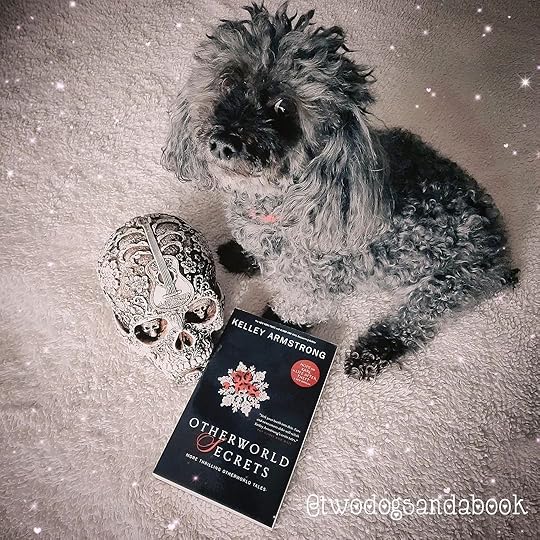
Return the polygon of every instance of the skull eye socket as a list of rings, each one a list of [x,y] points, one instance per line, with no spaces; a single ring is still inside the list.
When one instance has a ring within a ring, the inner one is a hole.
[[[189,306],[185,316],[185,321],[188,323],[206,323],[212,320],[215,316],[217,312],[217,303],[212,299],[208,298],[204,298],[194,302]]]
[[[135,337],[144,344],[151,344],[157,341],[167,330],[167,320],[158,318],[143,322],[134,327],[134,333]]]

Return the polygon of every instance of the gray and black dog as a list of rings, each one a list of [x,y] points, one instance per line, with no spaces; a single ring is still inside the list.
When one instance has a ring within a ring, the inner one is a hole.
[[[271,15],[263,5],[248,6],[249,20],[222,21],[196,51],[192,76],[171,110],[171,130],[163,154],[163,165],[183,180],[197,180],[203,188],[221,190],[227,194],[228,216],[235,240],[219,247],[220,262],[230,271],[251,275],[260,272],[274,294],[267,314],[293,325],[306,327],[330,319],[346,297],[369,280],[404,297],[399,309],[373,325],[355,343],[345,362],[345,373],[358,378],[372,378],[384,368],[433,337],[443,315],[488,296],[517,281],[517,270],[512,270],[501,216],[491,197],[466,172],[411,133],[402,129],[376,129],[369,124],[367,107],[374,101],[369,87],[374,80],[369,69],[350,60],[342,27],[313,27],[313,10],[298,17],[288,15],[286,4]]]

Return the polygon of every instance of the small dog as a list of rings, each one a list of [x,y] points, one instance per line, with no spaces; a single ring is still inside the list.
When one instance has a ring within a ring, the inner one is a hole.
[[[180,94],[171,113],[172,125],[161,163],[184,181],[197,179],[204,188],[221,190],[228,195],[228,217],[235,240],[217,249],[222,263],[228,271],[253,275],[260,271],[274,293],[269,313],[289,324],[306,327],[329,319],[346,295],[351,295],[364,280],[375,280],[378,285],[401,294],[405,300],[396,312],[373,324],[357,341],[345,359],[345,373],[368,380],[409,351],[414,351],[434,335],[443,314],[495,293],[516,280],[516,270],[512,270],[501,217],[491,197],[470,176],[415,135],[403,129],[376,129],[368,123],[367,107],[373,103],[371,71],[349,59],[343,30],[338,26],[313,28],[313,9],[298,18],[288,15],[285,4],[272,16],[263,5],[246,6],[250,20],[223,21],[195,53],[196,66],[184,91]]]

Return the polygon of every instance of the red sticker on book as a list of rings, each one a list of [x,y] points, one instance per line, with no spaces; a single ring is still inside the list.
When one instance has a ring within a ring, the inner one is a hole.
[[[312,387],[319,381],[320,375],[320,371],[317,365],[313,362],[306,359],[301,359],[294,363],[291,369],[291,379],[299,386],[305,388]]]

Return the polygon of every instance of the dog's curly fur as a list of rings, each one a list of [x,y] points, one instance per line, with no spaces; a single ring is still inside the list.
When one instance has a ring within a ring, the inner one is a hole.
[[[493,294],[515,281],[500,215],[490,196],[470,176],[415,135],[403,129],[376,129],[369,124],[367,108],[372,102],[370,70],[350,60],[341,27],[312,27],[313,10],[298,18],[288,15],[285,4],[272,16],[263,5],[248,6],[249,20],[223,21],[197,50],[194,72],[171,112],[172,127],[163,154],[163,165],[183,180],[195,180],[208,189],[220,189],[228,194],[228,216],[236,242],[219,247],[220,259],[229,270],[254,275],[259,269],[273,290],[272,310],[283,320],[296,325],[311,325],[325,320],[346,295],[352,294],[362,281],[375,280],[379,286],[399,292],[406,298],[396,313],[373,324],[358,340],[344,363],[347,375],[370,379],[385,367],[434,336],[442,315]]]

